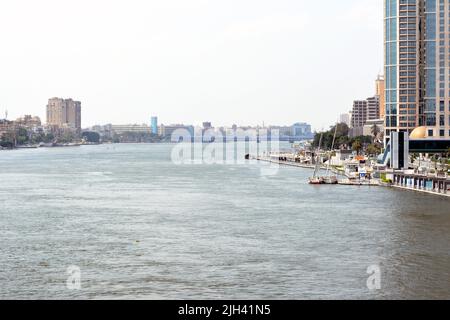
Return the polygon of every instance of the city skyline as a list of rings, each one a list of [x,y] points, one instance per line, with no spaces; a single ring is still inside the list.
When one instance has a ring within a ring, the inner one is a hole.
[[[264,123],[285,124],[301,121],[310,122],[317,131],[337,121],[337,115],[350,110],[355,96],[373,96],[373,81],[383,68],[382,28],[383,22],[382,5],[376,0],[326,1],[325,5],[303,1],[232,1],[220,4],[197,0],[186,4],[175,0],[162,3],[135,1],[135,7],[123,1],[108,2],[108,12],[104,15],[105,2],[99,1],[88,8],[84,1],[70,4],[47,0],[37,4],[31,1],[21,1],[0,4],[0,27],[17,30],[14,34],[1,34],[4,45],[0,57],[1,76],[0,111],[2,115],[7,108],[11,119],[27,114],[39,115],[44,120],[46,100],[51,96],[76,97],[83,102],[83,127],[106,123],[135,123],[148,122],[151,114],[157,114],[163,123],[200,123],[208,120],[219,126],[229,126],[236,122],[245,125],[256,125]],[[72,50],[53,50],[55,39],[70,45]],[[21,23],[11,18],[25,6],[29,7]],[[62,80],[54,76],[62,71],[69,75]],[[328,69],[326,76],[316,70]],[[81,18],[84,24],[70,23]],[[315,26],[318,19],[322,22],[320,26]],[[29,33],[31,25],[36,32]],[[55,23],[62,27],[53,28]]]

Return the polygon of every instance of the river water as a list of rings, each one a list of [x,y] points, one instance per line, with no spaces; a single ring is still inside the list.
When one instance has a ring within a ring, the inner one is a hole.
[[[7,299],[213,299],[381,299],[450,298],[450,201],[441,197],[379,187],[311,186],[306,183],[312,171],[290,167],[280,167],[276,173],[266,169],[267,164],[254,162],[237,165],[176,165],[171,160],[172,145],[159,144],[109,145],[10,151],[0,151],[0,298]],[[369,290],[367,268],[379,268],[380,290]],[[79,268],[81,274],[79,291],[67,284],[69,267]]]

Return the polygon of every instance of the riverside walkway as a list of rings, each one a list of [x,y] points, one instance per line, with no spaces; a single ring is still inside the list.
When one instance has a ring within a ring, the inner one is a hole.
[[[401,172],[394,172],[393,176],[393,180],[392,187],[414,191],[442,196],[450,197],[450,178],[446,176],[444,177],[419,175],[417,174],[409,174]]]

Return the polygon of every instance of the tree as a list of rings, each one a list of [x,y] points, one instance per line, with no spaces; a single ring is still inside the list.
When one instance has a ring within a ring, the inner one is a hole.
[[[87,131],[82,133],[82,138],[84,138],[87,142],[94,143],[99,143],[100,141],[100,137],[99,133],[90,131]]]
[[[72,132],[68,131],[67,131],[57,138],[57,139],[59,143],[70,143],[74,141],[75,140],[75,136]]]
[[[367,154],[372,155],[370,156],[375,156],[380,154],[381,152],[381,148],[379,148],[379,146],[375,144],[370,144],[367,148],[366,150]]]
[[[19,128],[16,133],[17,143],[18,145],[22,145],[28,143],[29,139],[28,132],[25,128]]]
[[[335,148],[336,147],[340,147],[343,145],[348,145],[349,143],[348,132],[349,134],[349,128],[347,124],[343,123],[338,123],[337,127],[332,125],[328,131],[320,132],[316,132],[314,138],[313,143],[313,147],[318,147],[321,135],[323,135],[322,142],[322,149],[331,149],[333,142],[334,134],[336,130]]]
[[[44,143],[48,143],[53,142],[55,138],[53,134],[52,133],[48,133],[44,135],[42,140]]]
[[[352,145],[352,150],[356,151],[359,156],[361,149],[362,151],[362,146],[361,141],[357,139],[357,140],[354,141]]]

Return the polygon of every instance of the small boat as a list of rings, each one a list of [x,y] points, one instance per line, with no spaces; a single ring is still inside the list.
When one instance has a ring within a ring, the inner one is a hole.
[[[326,177],[322,177],[323,184],[338,184],[338,178],[335,176],[324,176]]]
[[[336,122],[334,135],[331,150],[328,159],[326,174],[326,176],[322,178],[324,184],[338,184],[338,180],[337,176],[332,176],[331,173],[330,166],[331,158],[331,154],[334,149],[335,141],[336,140],[337,128],[338,124]]]
[[[316,185],[323,184],[324,182],[323,178],[317,175],[320,168],[320,149],[322,142],[323,134],[322,132],[319,142],[319,146],[317,150],[317,154],[314,172],[313,177],[309,178],[309,184]]]
[[[36,145],[19,145],[15,147],[18,149],[35,149],[39,147]]]
[[[310,178],[309,179],[309,184],[315,185],[324,184],[324,181],[322,177],[312,177]]]

